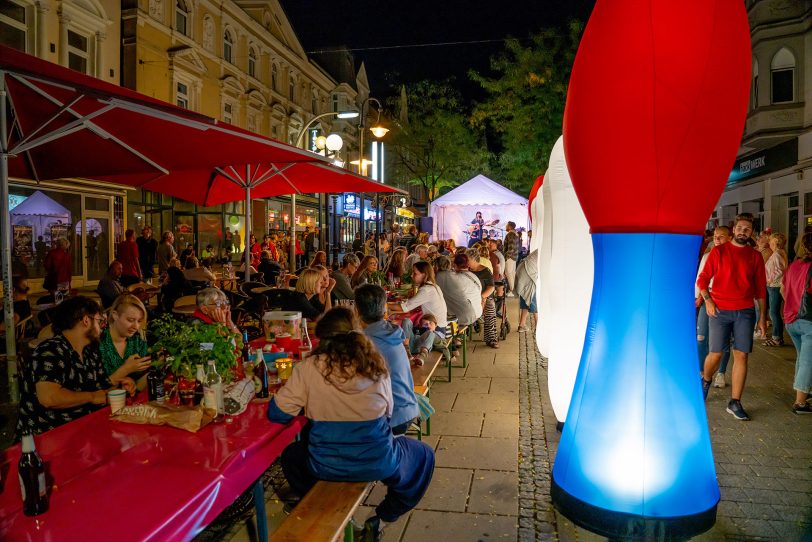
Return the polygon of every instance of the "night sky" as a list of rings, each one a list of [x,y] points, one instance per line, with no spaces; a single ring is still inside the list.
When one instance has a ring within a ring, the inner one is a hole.
[[[343,45],[353,48],[388,47],[402,45],[481,40],[501,40],[507,37],[522,38],[547,26],[564,26],[569,19],[587,20],[596,0],[543,0],[490,2],[482,0],[414,0],[398,1],[366,0],[282,0],[282,4],[304,48],[308,52]],[[488,74],[489,58],[503,49],[503,42],[354,51],[358,63],[365,61],[373,95],[380,97],[390,96],[393,82],[412,82],[424,79],[441,80],[454,76],[458,88],[470,99],[477,99],[482,95],[477,86],[470,82],[467,73],[471,68]]]

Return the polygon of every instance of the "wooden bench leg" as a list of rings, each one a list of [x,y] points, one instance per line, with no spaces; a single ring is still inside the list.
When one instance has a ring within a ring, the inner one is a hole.
[[[257,532],[257,537],[259,542],[268,542],[268,524],[265,507],[264,489],[262,483],[262,477],[255,484],[253,490],[255,505]]]
[[[470,327],[463,333],[462,340],[462,350],[463,368],[467,368],[467,346],[468,334]]]

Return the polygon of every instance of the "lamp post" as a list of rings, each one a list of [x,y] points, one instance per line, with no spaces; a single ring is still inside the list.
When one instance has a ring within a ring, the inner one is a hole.
[[[369,96],[363,100],[360,108],[359,133],[359,150],[358,171],[361,176],[366,174],[364,154],[364,139],[366,112],[367,104],[371,101],[377,104],[377,118],[375,124],[369,130],[378,138],[382,137],[390,130],[380,125],[380,117],[383,107],[379,100],[373,97]],[[366,234],[365,229],[365,195],[361,193],[359,212],[360,222],[361,241],[365,241]],[[377,251],[377,241],[376,243],[376,253]],[[376,229],[379,229],[379,224]]]
[[[358,117],[359,111],[332,111],[317,115],[306,124],[301,130],[297,137],[295,145],[298,148],[303,148],[304,136],[309,128],[322,118],[332,117],[336,117],[340,119],[346,119]],[[290,216],[291,230],[291,236],[289,258],[290,270],[295,272],[296,256],[295,246],[296,240],[296,234],[295,230],[296,224],[295,219],[296,195],[294,192],[291,196],[291,212]]]

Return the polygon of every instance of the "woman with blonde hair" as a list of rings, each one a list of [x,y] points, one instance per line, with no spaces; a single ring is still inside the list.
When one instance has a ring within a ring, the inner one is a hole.
[[[782,312],[783,299],[780,290],[783,279],[788,263],[788,259],[785,250],[787,239],[784,233],[775,233],[770,235],[768,244],[772,252],[765,264],[769,315],[772,322],[772,337],[762,344],[768,347],[784,346],[784,322]]]
[[[303,317],[312,320],[318,319],[323,313],[322,306],[318,303],[319,297],[323,290],[321,273],[318,269],[305,268],[299,275],[296,285],[294,295],[283,299],[283,303],[282,310],[302,312]]]
[[[272,422],[287,423],[302,411],[310,420],[310,429],[301,440],[290,444],[281,455],[282,469],[294,494],[302,497],[320,480],[356,482],[381,481],[387,486],[387,494],[364,526],[364,540],[379,540],[384,526],[395,521],[417,505],[428,487],[434,470],[434,452],[427,444],[408,438],[394,438],[389,423],[394,407],[390,375],[385,361],[361,330],[352,310],[337,307],[328,312],[317,325],[315,332],[320,344],[311,355],[296,365],[288,382],[272,399],[268,408],[268,417]]]
[[[329,311],[332,307],[332,292],[337,282],[330,276],[329,270],[324,265],[317,265],[313,268],[320,272],[321,292],[309,300],[311,304],[323,313]]]
[[[371,254],[364,256],[358,268],[351,278],[351,286],[355,288],[360,285],[373,282],[373,274],[377,272],[378,268],[378,258]]]
[[[144,334],[147,320],[147,311],[142,301],[132,294],[126,293],[116,297],[108,311],[108,325],[102,332],[100,340],[100,347],[102,363],[108,376],[118,372],[120,376],[129,376],[137,381],[140,377],[144,376],[151,363],[151,357],[147,355],[148,349]]]

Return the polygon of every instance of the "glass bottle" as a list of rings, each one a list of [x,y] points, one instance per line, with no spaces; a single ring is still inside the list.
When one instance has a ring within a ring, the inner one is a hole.
[[[299,350],[299,359],[302,360],[309,355],[312,350],[312,343],[309,337],[307,326],[307,319],[303,318],[301,322],[301,336]]]
[[[256,360],[254,368],[254,375],[260,380],[260,388],[256,393],[256,398],[265,398],[269,397],[269,384],[267,367],[264,358],[264,356],[261,350],[257,350],[256,356]]]
[[[149,370],[147,377],[148,397],[149,401],[154,401],[160,404],[165,403],[165,398],[164,375],[162,369],[158,367],[152,366]]]
[[[48,511],[48,500],[44,464],[36,451],[33,434],[24,434],[22,438],[22,451],[18,466],[18,472],[23,502],[23,513],[28,516],[35,516]]]
[[[194,404],[199,405],[203,402],[204,390],[204,386],[206,379],[204,368],[203,364],[196,364],[196,374],[194,392]]]
[[[211,359],[208,362],[208,370],[206,376],[206,382],[204,388],[204,402],[205,408],[212,410],[216,413],[215,420],[220,420],[224,412],[224,408],[223,385],[221,376],[217,373],[215,365],[215,360]]]

